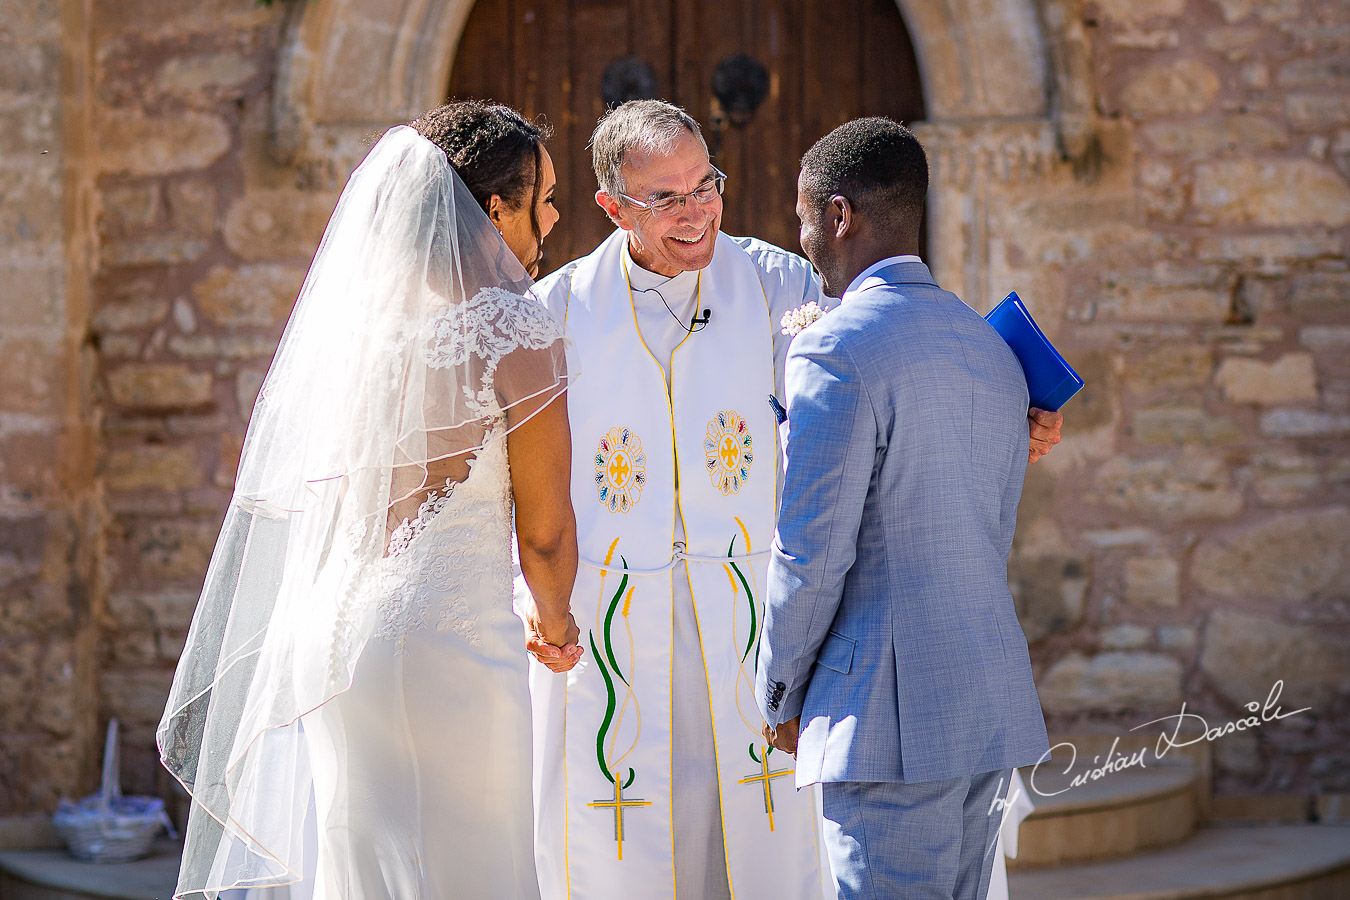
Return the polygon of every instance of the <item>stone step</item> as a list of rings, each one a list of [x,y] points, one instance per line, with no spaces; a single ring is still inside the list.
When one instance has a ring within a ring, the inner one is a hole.
[[[92,863],[75,860],[64,849],[20,850],[0,851],[0,897],[4,900],[170,900],[177,880],[181,849],[181,842],[162,839],[156,842],[151,857],[127,863]]]
[[[1010,874],[1010,895],[1018,900],[1290,900],[1342,900],[1350,896],[1350,826],[1338,825],[1244,826],[1204,828],[1182,845],[1129,858]],[[169,900],[177,875],[179,845],[163,840],[150,858],[132,863],[98,864],[76,862],[61,850],[0,851],[0,896],[7,900]]]
[[[1197,792],[1199,776],[1196,766],[1187,762],[1127,769],[1075,786],[1071,782],[1077,774],[1051,762],[1034,771],[1025,768],[1021,773],[1028,796],[1036,808],[1020,826],[1017,858],[1008,862],[1016,870],[1087,861],[1126,857],[1149,849],[1174,845],[1188,839],[1195,830],[1198,816]]]
[[[1234,826],[1203,828],[1181,845],[1128,858],[1010,874],[1010,895],[1018,900],[1242,900],[1343,900],[1350,897],[1350,827],[1339,825],[1282,825],[1278,826]]]

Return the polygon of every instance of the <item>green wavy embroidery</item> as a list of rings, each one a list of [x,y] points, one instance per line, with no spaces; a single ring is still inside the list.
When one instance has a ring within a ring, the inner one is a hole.
[[[757,764],[761,762],[760,758],[755,750],[755,745],[752,741],[748,748],[749,754],[752,760]],[[766,747],[765,760],[770,756],[775,749],[772,746]]]
[[[597,648],[593,631],[588,631],[592,653],[604,681],[607,693],[606,711],[596,738],[597,763],[608,784],[614,784],[615,778],[606,764],[604,753],[604,745],[617,703],[614,683]],[[627,781],[620,786],[625,789],[631,785],[635,777],[635,771],[630,766]]]
[[[611,630],[613,618],[621,600],[628,583],[628,574],[625,572],[613,597],[605,618],[603,631],[606,654],[615,675],[627,685],[630,684],[621,671],[613,651]],[[621,554],[620,558],[623,568],[627,568],[626,560]]]
[[[729,564],[745,590],[749,606],[750,620],[750,629],[746,648],[742,656],[742,663],[747,659],[752,648],[756,647],[758,635],[758,622],[756,605],[752,591],[738,565],[734,561]],[[732,537],[727,554],[730,559],[734,554],[734,547],[736,536]],[[757,665],[757,654],[756,652],[756,667]]]

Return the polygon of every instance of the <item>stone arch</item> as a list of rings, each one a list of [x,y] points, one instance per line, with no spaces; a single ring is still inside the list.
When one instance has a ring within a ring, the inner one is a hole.
[[[986,297],[987,243],[979,228],[981,199],[990,180],[1035,178],[1065,158],[1082,155],[1091,143],[1090,84],[1078,0],[896,0],[916,45],[929,119],[919,127],[933,162],[933,264],[946,285],[970,298]],[[335,187],[363,155],[368,134],[441,103],[458,43],[475,0],[390,0],[377,4],[355,0],[310,0],[292,5],[274,98],[272,141],[278,157],[309,172],[311,182]]]
[[[1045,50],[1033,3],[1014,0],[897,0],[910,32],[923,79],[926,107],[932,122],[988,117],[1039,116],[1045,115]]]
[[[326,181],[350,171],[366,149],[363,140],[371,132],[412,117],[442,101],[458,42],[475,0],[393,0],[375,5],[357,0],[310,0],[292,5],[274,89],[271,136],[273,148],[282,161],[329,175]]]
[[[312,140],[350,128],[367,130],[417,113],[441,101],[459,40],[475,0],[394,0],[376,5],[354,0],[311,0],[293,5],[275,96],[274,123],[277,148],[287,156],[303,153]],[[1083,74],[1081,36],[1070,33],[1079,0],[895,0],[907,22],[923,74],[926,105],[933,124],[999,119],[1081,116],[1081,90],[1071,89]]]

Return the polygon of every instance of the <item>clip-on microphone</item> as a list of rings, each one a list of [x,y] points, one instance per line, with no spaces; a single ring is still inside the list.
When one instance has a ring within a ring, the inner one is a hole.
[[[706,326],[710,320],[711,316],[711,310],[705,307],[701,317],[696,313],[691,319],[690,329],[691,333],[699,326]]]

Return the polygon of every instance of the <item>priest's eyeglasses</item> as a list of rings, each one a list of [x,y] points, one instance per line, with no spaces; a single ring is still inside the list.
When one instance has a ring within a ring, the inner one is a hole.
[[[727,176],[715,167],[712,167],[715,174],[690,192],[662,197],[651,201],[642,201],[621,192],[619,196],[636,208],[647,211],[655,218],[666,218],[677,214],[683,210],[687,199],[692,198],[700,204],[707,204],[723,193]]]

